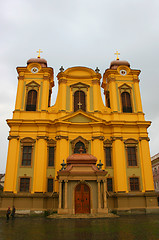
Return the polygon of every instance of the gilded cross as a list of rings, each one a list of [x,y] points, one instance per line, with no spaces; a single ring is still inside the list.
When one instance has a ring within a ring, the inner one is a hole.
[[[117,56],[121,54],[117,52],[119,51],[116,51],[115,55],[117,55],[116,61],[117,60],[119,60],[119,56]]]
[[[40,53],[44,52],[43,51],[42,52],[40,48],[38,52],[37,50],[38,56],[37,58],[40,58]]]
[[[79,102],[78,104],[79,108],[80,109],[81,109],[82,103]]]

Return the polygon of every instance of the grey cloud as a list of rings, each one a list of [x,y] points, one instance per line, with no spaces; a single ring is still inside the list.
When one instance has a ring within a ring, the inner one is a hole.
[[[1,42],[0,53],[1,57],[0,62],[1,79],[0,98],[0,112],[1,116],[0,120],[2,143],[0,147],[1,159],[0,172],[4,172],[6,160],[8,128],[6,124],[5,119],[12,116],[12,112],[14,108],[17,84],[17,79],[16,66],[26,66],[27,59],[37,56],[36,52],[39,48],[43,50],[42,57],[48,60],[48,65],[53,67],[55,72],[55,82],[56,86],[53,90],[52,104],[54,103],[57,92],[57,83],[56,76],[62,64],[65,68],[77,65],[81,65],[90,67],[94,69],[98,66],[102,74],[109,65],[111,61],[115,59],[114,53],[117,49],[121,53],[120,58],[130,62],[132,68],[141,69],[140,85],[144,112],[146,115],[146,119],[152,121],[152,125],[149,130],[151,153],[152,155],[158,152],[159,135],[158,120],[159,122],[158,99],[159,79],[158,81],[159,32],[158,28],[159,22],[159,4],[158,0],[135,0],[131,1],[123,0],[98,0],[100,1],[92,0],[45,0],[47,1],[37,0],[32,1],[26,0],[6,0],[1,3],[0,16],[0,24]]]

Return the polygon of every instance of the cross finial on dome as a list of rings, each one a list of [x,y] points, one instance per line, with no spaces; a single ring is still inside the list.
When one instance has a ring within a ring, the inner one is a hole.
[[[42,49],[40,49],[36,52],[38,53],[38,57],[36,58],[40,58],[40,53],[44,52],[40,50]]]
[[[116,60],[119,60],[119,56],[117,55],[121,55],[120,54],[117,50],[115,54],[114,52],[115,56],[116,54],[117,56]]]

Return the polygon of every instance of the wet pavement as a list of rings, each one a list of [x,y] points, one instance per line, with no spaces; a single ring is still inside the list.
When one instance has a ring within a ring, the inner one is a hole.
[[[0,240],[55,240],[101,240],[140,240],[159,240],[159,215],[132,215],[130,216],[121,216],[117,218],[95,218],[79,219],[74,218],[70,219],[44,218],[35,217],[35,218],[30,217],[20,218],[11,219],[7,222],[5,218],[0,218]]]

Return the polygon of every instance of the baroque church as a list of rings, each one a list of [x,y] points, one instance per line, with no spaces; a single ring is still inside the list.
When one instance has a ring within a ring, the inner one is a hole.
[[[51,107],[51,96],[54,85],[54,69],[47,66],[47,61],[39,57],[28,59],[26,67],[17,67],[18,83],[16,101],[12,119],[6,120],[10,130],[8,138],[9,142],[4,191],[1,197],[0,208],[5,209],[13,205],[18,209],[26,209],[38,211],[51,210],[56,211],[60,214],[97,213],[108,213],[108,211],[127,212],[150,212],[157,208],[157,199],[154,190],[147,129],[150,125],[150,121],[145,121],[140,94],[139,81],[140,70],[132,69],[128,61],[122,61],[118,58],[110,63],[110,67],[101,75],[98,68],[94,70],[87,67],[71,67],[65,70],[62,66],[57,76],[58,84],[58,92],[55,104]],[[101,86],[104,91],[106,105],[104,104],[101,95]]]

